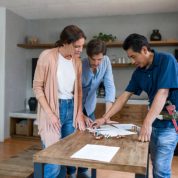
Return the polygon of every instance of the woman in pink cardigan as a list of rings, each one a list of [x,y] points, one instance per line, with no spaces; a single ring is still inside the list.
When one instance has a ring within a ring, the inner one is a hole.
[[[77,127],[80,130],[85,130],[85,120],[83,116],[82,107],[82,94],[81,77],[82,67],[80,57],[86,37],[82,30],[76,26],[70,25],[63,29],[60,35],[60,39],[58,42],[58,47],[50,49],[43,51],[39,57],[35,73],[33,84],[33,89],[36,97],[38,101],[38,108],[37,117],[39,133],[44,147],[45,148],[51,145],[63,138],[69,135],[74,132]],[[60,165],[46,164],[44,170],[44,178],[55,178],[59,175],[61,167]],[[75,168],[71,167],[68,170],[73,178],[75,174]]]

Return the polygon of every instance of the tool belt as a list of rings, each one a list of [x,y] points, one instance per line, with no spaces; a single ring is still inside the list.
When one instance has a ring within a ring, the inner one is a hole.
[[[178,133],[178,126],[176,121],[178,121],[178,112],[176,110],[175,104],[174,106],[169,100],[168,102],[167,100],[166,105],[167,112],[164,112],[164,111],[160,113],[160,116],[159,114],[158,119],[165,120],[172,120],[174,126],[177,133]]]
[[[169,115],[169,113],[165,111],[162,111],[158,117],[158,119],[163,120],[172,120],[172,115]],[[178,112],[176,111],[174,118],[174,119],[178,121]]]

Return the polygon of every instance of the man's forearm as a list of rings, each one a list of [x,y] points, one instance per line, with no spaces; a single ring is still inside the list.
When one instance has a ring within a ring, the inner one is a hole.
[[[106,109],[105,113],[107,113],[112,106],[114,104],[111,102],[106,102]]]
[[[152,125],[152,124],[158,115],[159,115],[163,108],[165,104],[169,93],[169,89],[162,89],[158,90],[158,91],[156,95],[149,111],[148,114],[147,114],[145,119],[144,122],[146,122],[151,125]]]

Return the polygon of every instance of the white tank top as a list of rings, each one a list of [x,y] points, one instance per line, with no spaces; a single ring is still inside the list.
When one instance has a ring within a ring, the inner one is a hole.
[[[60,54],[59,53],[58,62],[57,72],[58,88],[58,98],[61,99],[72,99],[73,97],[74,89],[74,85],[76,77],[75,71],[74,68],[72,59],[70,60],[69,60],[65,58]]]

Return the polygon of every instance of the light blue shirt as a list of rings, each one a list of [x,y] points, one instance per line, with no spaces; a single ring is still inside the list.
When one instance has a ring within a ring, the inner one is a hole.
[[[115,98],[115,88],[112,71],[111,63],[108,56],[104,56],[100,64],[97,69],[97,72],[94,74],[90,67],[88,58],[84,58],[82,61],[82,79],[83,99],[82,98],[83,105],[83,109],[84,107],[86,111],[88,116],[92,114],[94,111],[96,106],[97,94],[97,90],[99,86],[99,85],[102,81],[104,82],[105,90],[105,102],[114,102]]]

